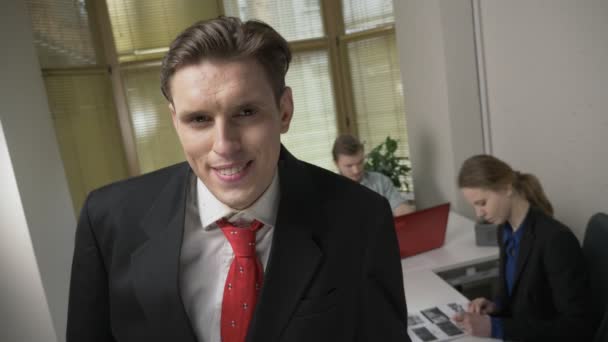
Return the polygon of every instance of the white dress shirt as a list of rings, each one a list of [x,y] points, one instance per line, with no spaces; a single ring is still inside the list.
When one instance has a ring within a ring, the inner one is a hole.
[[[256,251],[265,271],[270,252],[279,199],[279,188],[278,173],[275,173],[272,183],[257,201],[248,208],[240,211],[231,208],[220,202],[206,187],[198,177],[193,176],[187,199],[184,233],[180,261],[180,286],[183,302],[193,328],[199,342],[217,342],[221,341],[220,332],[221,309],[225,282],[234,254],[230,244],[215,221],[225,217],[231,222],[250,222],[256,219],[265,225],[256,233]]]

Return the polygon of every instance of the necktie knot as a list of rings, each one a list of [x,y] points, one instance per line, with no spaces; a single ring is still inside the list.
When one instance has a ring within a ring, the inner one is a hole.
[[[231,246],[236,257],[255,257],[256,253],[255,247],[256,237],[256,233],[263,225],[262,223],[256,220],[252,221],[249,225],[238,227],[224,219],[222,219],[216,222],[220,228],[231,245]]]

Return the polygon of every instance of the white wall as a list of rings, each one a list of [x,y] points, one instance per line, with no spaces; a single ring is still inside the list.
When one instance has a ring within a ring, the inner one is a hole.
[[[590,215],[599,211],[608,211],[608,2],[603,0],[570,1],[566,0],[512,0],[508,1],[480,1],[481,27],[483,35],[491,140],[494,154],[510,162],[514,168],[533,173],[539,177],[556,210],[556,217],[571,227],[581,238]]]
[[[471,215],[470,209],[464,202],[456,186],[456,176],[462,161],[471,155],[483,152],[483,137],[475,52],[472,9],[470,0],[441,1],[437,0],[394,0],[397,36],[408,126],[408,134],[412,164],[417,206],[426,207],[449,200],[456,210]]]
[[[13,182],[19,197],[2,189],[1,201],[3,210],[16,216],[1,216],[2,248],[8,259],[22,262],[22,269],[12,261],[2,265],[2,283],[13,278],[24,286],[18,290],[19,296],[1,303],[2,313],[14,318],[0,320],[0,341],[36,341],[46,342],[54,340],[45,324],[49,310],[58,341],[64,340],[67,311],[68,286],[75,227],[75,219],[64,171],[59,152],[36,53],[34,49],[30,20],[24,0],[3,0],[0,4],[0,42],[2,49],[0,56],[0,117],[4,130],[4,136],[14,175],[9,178],[8,169],[2,169],[3,182]],[[12,290],[2,288],[2,298],[11,296]],[[9,338],[21,334],[32,338],[15,339]],[[38,291],[41,278],[44,291],[42,296]],[[21,319],[26,311],[30,319]],[[5,245],[15,247],[4,250]],[[29,237],[31,245],[25,240]],[[9,167],[2,162],[3,168]]]
[[[556,217],[571,227],[580,239],[591,213],[608,210],[608,154],[605,147],[608,143],[608,3],[603,0],[520,0],[498,1],[462,0],[395,0],[396,27],[405,97],[417,203],[426,206],[444,199],[454,202],[457,211],[472,216],[472,212],[462,201],[455,184],[455,177],[461,163],[466,157],[483,151],[490,152],[512,164],[514,168],[535,173],[541,180],[556,210]]]
[[[0,273],[2,277],[0,284],[0,326],[0,340],[8,342],[27,341],[52,341],[56,339],[43,287],[28,230],[27,224],[9,154],[1,122],[0,123],[0,189],[2,189],[2,199],[0,203]]]

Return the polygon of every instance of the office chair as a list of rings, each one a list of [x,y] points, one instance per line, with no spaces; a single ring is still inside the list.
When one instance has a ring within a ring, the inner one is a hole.
[[[587,264],[593,298],[593,312],[596,319],[601,320],[600,326],[596,333],[594,342],[603,342],[608,341],[608,247],[608,215],[601,213],[597,213],[591,217],[587,227],[583,244],[583,251]]]

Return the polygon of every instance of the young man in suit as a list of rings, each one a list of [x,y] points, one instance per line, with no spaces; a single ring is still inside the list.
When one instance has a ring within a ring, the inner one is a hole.
[[[222,17],[194,24],[175,39],[162,63],[161,83],[187,162],[95,190],[86,199],[78,225],[72,272],[67,333],[67,341],[227,341],[409,341],[406,331],[407,314],[399,255],[390,207],[384,198],[337,175],[296,159],[280,144],[280,135],[288,131],[293,112],[292,92],[283,82],[292,56],[287,42],[265,23]]]

